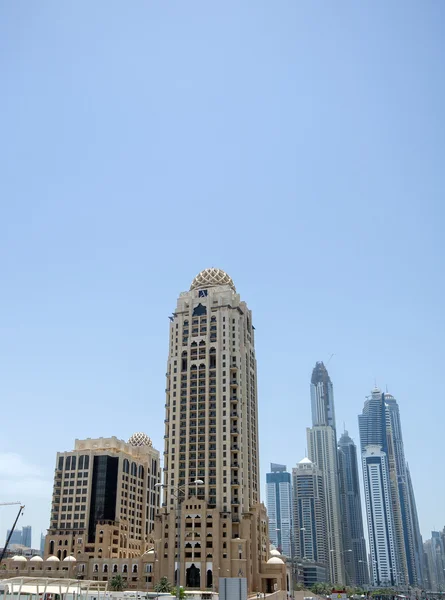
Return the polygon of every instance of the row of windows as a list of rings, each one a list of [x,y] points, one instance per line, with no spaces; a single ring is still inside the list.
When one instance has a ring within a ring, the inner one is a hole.
[[[65,470],[76,470],[77,457],[75,456],[67,456],[65,459]],[[87,470],[89,467],[89,455],[82,455],[77,458],[79,458],[77,468],[79,470]],[[64,457],[60,455],[58,462],[58,470],[63,470],[64,464]]]

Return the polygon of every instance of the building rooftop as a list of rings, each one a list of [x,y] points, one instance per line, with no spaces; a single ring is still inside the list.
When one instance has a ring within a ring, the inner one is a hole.
[[[190,289],[191,290],[202,288],[221,286],[227,285],[231,287],[233,291],[237,292],[234,283],[230,276],[224,271],[217,268],[212,267],[203,270],[194,278],[191,284]]]

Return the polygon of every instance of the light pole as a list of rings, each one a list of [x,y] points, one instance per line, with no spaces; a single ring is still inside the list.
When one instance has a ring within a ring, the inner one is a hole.
[[[181,493],[185,496],[184,488],[187,486],[179,486],[181,487],[170,486],[166,484],[158,483],[154,487],[163,488],[168,488],[172,490],[172,494],[176,497],[176,510],[178,521],[178,535],[177,533],[178,542],[177,555],[178,553],[177,564],[177,575],[176,596],[177,600],[181,599],[180,598],[180,586],[181,564],[181,514],[180,495]],[[204,485],[204,480],[198,479],[191,483],[197,488],[199,486]]]
[[[344,567],[346,576],[348,577],[350,581],[350,585],[352,585],[350,574],[348,572],[346,568],[345,559],[344,561],[345,556],[344,555],[347,553],[351,553],[354,551],[351,549],[347,549],[349,550],[341,551],[340,550],[340,554],[343,555],[343,565]],[[330,550],[331,554],[332,553],[336,551],[333,549]],[[347,585],[346,583],[345,585]]]

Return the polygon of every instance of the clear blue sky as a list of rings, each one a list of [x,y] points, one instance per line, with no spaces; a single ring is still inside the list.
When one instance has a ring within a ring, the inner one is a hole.
[[[442,459],[445,414],[444,341],[445,47],[445,4],[441,0],[376,2],[230,1],[5,1],[0,4],[0,268],[0,396],[1,400],[0,501],[18,498],[28,505],[21,524],[33,523],[35,544],[48,523],[56,451],[72,449],[75,437],[115,435],[124,438],[141,429],[163,450],[165,370],[168,346],[168,316],[196,273],[209,265],[225,268],[254,312],[258,361],[262,490],[270,460],[292,466],[303,457],[310,418],[309,380],[314,363],[335,353],[328,367],[335,387],[337,419],[357,440],[357,415],[375,381],[395,395],[400,404],[407,456],[415,485],[423,535],[445,525],[445,476]],[[16,515],[14,508],[0,508],[0,537]]]

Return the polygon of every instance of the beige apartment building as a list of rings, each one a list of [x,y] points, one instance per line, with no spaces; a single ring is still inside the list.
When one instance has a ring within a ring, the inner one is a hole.
[[[153,448],[151,441],[145,434],[136,433],[126,442],[115,437],[80,440],[76,440],[74,450],[57,454],[50,522],[45,544],[45,558],[53,556],[61,561],[71,556],[81,562],[89,559],[132,558],[141,556],[149,547],[150,535],[153,529],[156,512],[159,505],[159,487],[160,475],[159,452]]]
[[[257,373],[252,315],[247,305],[240,297],[231,278],[223,271],[211,267],[199,273],[193,281],[189,291],[181,293],[170,321],[166,392],[164,471],[164,496],[161,510],[155,521],[155,580],[165,575],[171,582],[177,582],[178,572],[180,584],[188,588],[218,588],[219,577],[247,577],[249,591],[270,591],[286,588],[285,564],[279,557],[269,557],[269,540],[267,514],[259,494],[259,476]]]

